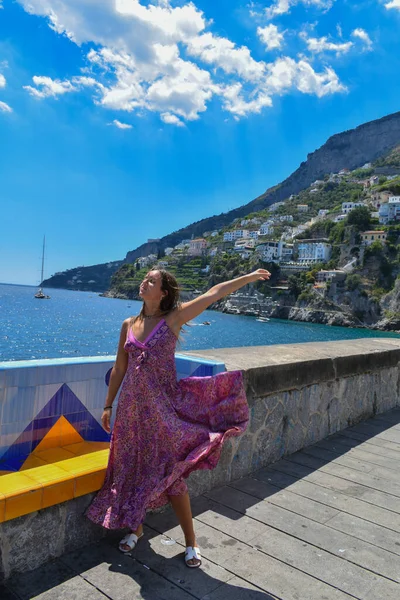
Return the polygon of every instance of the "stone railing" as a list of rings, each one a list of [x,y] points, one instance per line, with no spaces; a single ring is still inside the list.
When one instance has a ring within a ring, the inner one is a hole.
[[[248,347],[192,352],[186,355],[187,364],[216,363],[217,372],[223,362],[228,370],[243,370],[250,411],[250,423],[244,435],[230,440],[225,444],[219,464],[213,471],[197,471],[189,477],[189,488],[193,496],[212,488],[241,477],[286,455],[309,445],[353,424],[399,405],[400,381],[400,339],[380,338],[349,341],[261,347]],[[81,492],[65,502],[61,495],[59,502],[29,513],[6,520],[0,506],[0,550],[0,577],[6,577],[11,573],[35,568],[43,562],[104,535],[103,530],[93,525],[82,516],[94,493],[83,493],[85,486],[81,484]],[[7,385],[0,369],[0,398],[3,402],[3,415],[9,393],[5,391]],[[7,380],[13,382],[13,387],[25,385],[26,381],[18,381],[17,370]],[[81,372],[87,376],[88,360],[82,359]],[[53,461],[53,468],[62,468],[63,455],[59,462]],[[97,481],[90,490],[98,489],[102,482]],[[79,442],[72,440],[68,451]],[[93,483],[93,479],[86,477],[85,482]],[[105,385],[103,372],[101,386]],[[99,440],[86,443],[104,443]],[[193,365],[187,374],[193,372]]]

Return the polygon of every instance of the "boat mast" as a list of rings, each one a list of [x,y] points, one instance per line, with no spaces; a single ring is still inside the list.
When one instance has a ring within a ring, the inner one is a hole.
[[[43,281],[44,271],[44,263],[45,245],[45,237],[44,235],[43,241],[42,258],[41,275],[40,285],[41,285]]]

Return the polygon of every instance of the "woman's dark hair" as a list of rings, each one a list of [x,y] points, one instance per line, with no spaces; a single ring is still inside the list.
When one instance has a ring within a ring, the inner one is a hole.
[[[149,271],[156,271],[160,273],[161,277],[161,290],[168,292],[162,299],[160,303],[160,310],[164,315],[179,307],[181,303],[180,298],[180,292],[179,285],[174,275],[165,269],[161,269],[156,266]],[[144,302],[138,317],[139,319],[143,320],[144,316]]]

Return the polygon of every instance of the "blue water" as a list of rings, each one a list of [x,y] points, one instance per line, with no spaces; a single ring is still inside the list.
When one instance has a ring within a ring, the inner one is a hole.
[[[60,290],[45,290],[51,297],[50,301],[34,299],[35,288],[28,286],[16,286],[0,284],[0,361],[68,357],[114,355],[117,347],[120,328],[123,320],[139,311],[141,304],[135,301],[102,298],[95,293]],[[266,323],[259,322],[253,317],[228,315],[213,311],[207,311],[192,322],[194,326],[186,328],[179,351],[212,348],[279,344],[350,339],[370,337],[395,337],[400,339],[400,335],[389,333],[276,320],[272,319]],[[202,326],[204,320],[211,321],[211,326]]]

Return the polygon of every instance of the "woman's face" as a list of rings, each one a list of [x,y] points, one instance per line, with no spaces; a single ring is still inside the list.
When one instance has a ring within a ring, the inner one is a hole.
[[[148,272],[140,285],[139,294],[143,300],[147,300],[160,303],[162,299],[166,294],[166,292],[162,290],[161,286],[162,282],[162,278],[160,272],[156,270]]]

